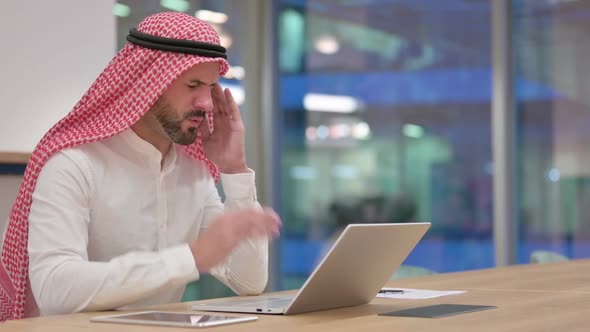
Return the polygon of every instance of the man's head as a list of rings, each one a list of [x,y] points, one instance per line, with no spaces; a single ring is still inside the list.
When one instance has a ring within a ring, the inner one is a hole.
[[[132,125],[133,130],[141,137],[155,146],[162,151],[166,151],[171,142],[187,146],[192,145],[197,140],[199,127],[203,124],[203,128],[207,127],[206,118],[207,113],[210,121],[213,107],[211,95],[211,89],[217,84],[219,77],[227,71],[228,65],[225,59],[225,49],[219,45],[219,37],[211,26],[193,17],[188,18],[180,15],[183,24],[176,24],[178,18],[177,14],[172,19],[169,12],[149,16],[135,29],[131,29],[128,39],[133,46],[157,51],[171,56],[178,57],[182,60],[186,57],[192,58],[192,65],[181,69],[171,82],[164,82],[164,90],[158,89],[160,95],[152,96],[152,103],[143,116]],[[162,73],[176,68],[161,68]]]
[[[153,144],[153,140],[166,144],[171,142],[182,145],[189,145],[194,143],[197,138],[200,125],[208,126],[206,115],[212,113],[213,103],[211,95],[213,87],[218,84],[219,74],[219,65],[215,62],[205,62],[194,66],[180,75],[160,97],[143,117],[131,127],[141,136]]]

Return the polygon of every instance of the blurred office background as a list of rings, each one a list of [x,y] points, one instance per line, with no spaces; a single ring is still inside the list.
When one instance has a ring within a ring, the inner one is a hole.
[[[548,250],[570,258],[590,258],[590,115],[590,0],[281,0],[117,0],[112,9],[116,25],[116,51],[124,45],[127,32],[149,14],[172,10],[192,14],[213,24],[227,49],[232,70],[221,84],[231,88],[241,106],[247,129],[247,149],[249,164],[256,169],[261,202],[279,210],[285,225],[281,236],[272,247],[271,290],[298,288],[311,272],[330,236],[349,223],[432,221],[432,228],[404,263],[441,273],[529,262],[532,251]],[[228,295],[227,291],[209,279],[199,291],[201,297]]]

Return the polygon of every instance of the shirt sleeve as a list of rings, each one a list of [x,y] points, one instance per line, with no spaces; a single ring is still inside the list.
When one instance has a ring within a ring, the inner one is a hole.
[[[58,314],[90,310],[103,310],[121,307],[155,294],[162,290],[172,287],[180,288],[199,277],[190,248],[186,244],[168,248],[159,252],[130,252],[114,258],[107,262],[89,262],[87,250],[92,178],[82,164],[76,163],[67,156],[58,152],[44,166],[38,178],[33,196],[29,217],[29,238],[28,243],[30,284],[33,294],[42,314]]]
[[[225,261],[211,270],[211,274],[239,295],[261,294],[266,286],[268,278],[268,239],[247,239],[238,245]],[[237,174],[221,174],[221,180],[226,198],[224,204],[216,191],[210,196],[205,205],[204,218],[201,228],[201,233],[225,210],[241,208],[261,207],[257,200],[255,184],[255,175],[253,171],[249,173]]]

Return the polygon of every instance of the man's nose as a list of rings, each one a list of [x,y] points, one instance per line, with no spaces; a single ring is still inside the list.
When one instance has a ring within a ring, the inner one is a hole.
[[[212,111],[213,105],[213,103],[211,94],[211,90],[209,87],[203,86],[195,95],[193,101],[193,107],[196,109],[201,109],[209,112]]]

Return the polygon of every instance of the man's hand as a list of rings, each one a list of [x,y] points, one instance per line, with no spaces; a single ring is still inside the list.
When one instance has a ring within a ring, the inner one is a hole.
[[[280,233],[281,222],[279,216],[271,208],[249,208],[230,211],[221,215],[201,234],[197,240],[190,244],[191,250],[195,259],[196,266],[200,273],[205,273],[210,271],[210,269],[222,262],[237,246],[241,241],[251,238],[276,238]]]
[[[244,126],[239,109],[229,89],[222,90],[221,85],[217,84],[212,89],[214,131],[210,134],[209,127],[206,123],[199,128],[203,142],[204,150],[208,158],[219,167],[221,172],[226,174],[245,173],[249,171],[246,163],[244,141]]]

